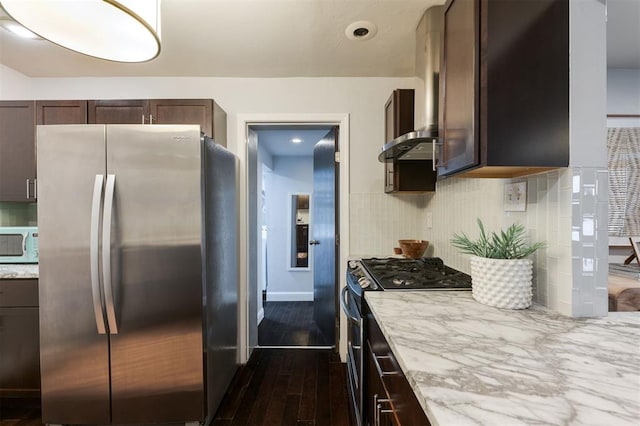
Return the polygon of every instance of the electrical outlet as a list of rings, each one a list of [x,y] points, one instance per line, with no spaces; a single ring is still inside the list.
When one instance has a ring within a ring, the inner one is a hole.
[[[432,224],[433,218],[432,212],[427,212],[426,215],[426,224],[428,229],[431,229],[433,226],[433,222]]]
[[[526,197],[527,187],[526,182],[517,182],[515,183],[509,183],[505,184],[504,191],[504,211],[526,211]]]

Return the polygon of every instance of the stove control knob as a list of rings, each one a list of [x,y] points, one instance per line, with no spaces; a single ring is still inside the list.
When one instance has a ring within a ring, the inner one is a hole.
[[[364,277],[361,277],[358,281],[359,285],[364,289],[370,287],[371,283],[371,282],[368,278]]]

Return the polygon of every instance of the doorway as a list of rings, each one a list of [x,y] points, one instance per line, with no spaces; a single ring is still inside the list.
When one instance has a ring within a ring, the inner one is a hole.
[[[249,240],[250,256],[256,260],[250,264],[249,278],[255,277],[257,290],[255,312],[249,311],[250,317],[256,314],[257,332],[257,345],[263,347],[334,347],[337,339],[336,301],[338,260],[338,247],[335,240],[339,223],[337,218],[338,176],[336,160],[338,126],[323,124],[272,124],[248,124],[249,228]]]

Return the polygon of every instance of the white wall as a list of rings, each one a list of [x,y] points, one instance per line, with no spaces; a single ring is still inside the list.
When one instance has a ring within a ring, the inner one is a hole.
[[[0,64],[0,100],[25,100],[34,99],[32,92],[32,79],[10,68]]]
[[[267,301],[313,301],[313,266],[310,258],[310,268],[291,268],[291,215],[292,209],[291,196],[295,194],[310,194],[313,204],[313,157],[304,157],[274,156],[272,172],[267,183],[268,195],[266,202],[268,235],[267,244],[267,270],[268,278]]]
[[[640,69],[615,69],[609,68],[607,71],[607,114],[640,114]]]

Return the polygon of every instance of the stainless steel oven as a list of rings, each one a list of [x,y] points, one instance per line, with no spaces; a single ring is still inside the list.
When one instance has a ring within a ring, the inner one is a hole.
[[[349,393],[354,411],[357,426],[362,425],[362,414],[361,410],[362,392],[362,352],[363,330],[362,317],[360,308],[355,302],[354,296],[347,286],[342,289],[340,297],[341,306],[347,318],[347,380]]]

